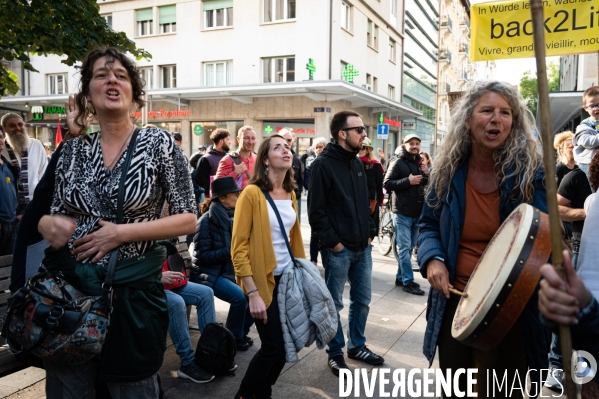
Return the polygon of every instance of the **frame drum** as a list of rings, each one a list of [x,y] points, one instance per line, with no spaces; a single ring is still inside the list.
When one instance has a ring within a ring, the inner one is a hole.
[[[520,204],[509,216],[500,227],[489,243],[478,262],[464,290],[469,296],[461,298],[453,320],[452,336],[463,343],[484,351],[492,349],[502,340],[512,327],[525,307],[536,288],[541,277],[539,268],[548,261],[551,251],[551,242],[548,215],[527,204]]]

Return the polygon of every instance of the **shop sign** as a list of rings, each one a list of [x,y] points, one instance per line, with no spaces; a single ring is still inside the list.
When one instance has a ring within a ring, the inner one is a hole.
[[[32,116],[32,120],[36,121],[39,120],[43,120],[43,113],[33,113]]]
[[[66,114],[66,111],[64,107],[44,107],[44,113],[49,114]]]
[[[379,117],[379,124],[386,124],[391,126],[398,127],[398,128],[402,126],[400,121],[392,120],[385,117],[383,113],[381,113]]]
[[[197,136],[201,136],[203,133],[203,127],[200,125],[195,125],[193,129],[193,133]]]
[[[415,130],[416,128],[416,122],[404,122],[402,126],[402,130]]]
[[[306,63],[306,69],[308,70],[309,74],[309,80],[314,80],[314,74],[316,70],[316,67],[314,63],[313,58],[309,58],[309,61],[307,65]]]
[[[329,113],[331,112],[331,108],[329,107],[315,107],[314,110],[315,113],[317,113],[325,112],[325,109],[327,113]]]
[[[158,118],[165,119],[163,118],[169,119],[173,117],[190,117],[190,110],[183,110],[167,111],[163,109],[158,110],[160,111],[152,110],[148,111],[147,114],[148,118],[154,119]],[[135,118],[142,118],[142,114],[141,110],[136,112],[131,112],[131,116]]]
[[[310,127],[303,127],[299,126],[301,127],[292,127],[293,130],[295,134],[315,134],[315,129]],[[264,130],[267,135],[270,135],[273,131],[273,130],[277,132],[277,133],[285,127],[286,126],[275,126],[274,128],[269,124],[264,127]]]

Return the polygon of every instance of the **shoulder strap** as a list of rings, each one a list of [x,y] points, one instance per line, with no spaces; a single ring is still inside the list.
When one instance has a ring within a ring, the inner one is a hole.
[[[295,259],[292,251],[290,245],[284,226],[281,217],[275,204],[272,198],[268,192],[264,190],[262,190],[267,200],[270,204],[276,216],[283,236],[292,260],[293,261],[295,261]]]
[[[137,137],[140,129],[136,128],[132,136],[128,146],[125,161],[122,168],[121,178],[119,184],[117,200],[117,213],[116,224],[121,224],[123,220],[124,196],[126,178],[133,155]],[[118,247],[111,252],[108,266],[105,278],[104,284],[102,285],[103,293],[108,294],[111,290],[118,257],[119,248]]]

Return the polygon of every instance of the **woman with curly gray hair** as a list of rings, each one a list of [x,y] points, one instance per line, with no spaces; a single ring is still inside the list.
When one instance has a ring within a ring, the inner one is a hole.
[[[454,315],[461,297],[450,292],[449,288],[464,289],[480,257],[500,225],[520,203],[528,203],[547,213],[546,193],[543,181],[542,157],[539,144],[531,132],[533,128],[526,114],[526,108],[515,86],[500,82],[490,81],[475,84],[455,105],[448,133],[437,154],[420,223],[418,260],[422,275],[430,281],[429,306],[424,344],[424,352],[431,364],[438,345],[440,369],[478,368],[478,392],[486,392],[486,374],[492,368],[497,376],[507,374],[508,380],[513,381],[516,374],[525,375],[530,366],[532,381],[539,381],[538,376],[532,377],[533,369],[547,368],[547,357],[549,342],[545,329],[539,320],[536,293],[531,298],[520,318],[501,342],[491,351],[483,352],[463,344],[452,337],[451,328]],[[466,377],[460,380],[460,389],[466,389]]]

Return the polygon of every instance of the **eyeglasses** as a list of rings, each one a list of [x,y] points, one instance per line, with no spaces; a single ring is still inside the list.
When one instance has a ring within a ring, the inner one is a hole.
[[[358,126],[356,127],[349,127],[341,129],[340,130],[348,131],[355,130],[359,134],[361,134],[366,131],[366,127],[364,126]]]
[[[599,109],[599,104],[589,104],[591,105],[586,105],[586,107],[584,108],[592,110]]]

